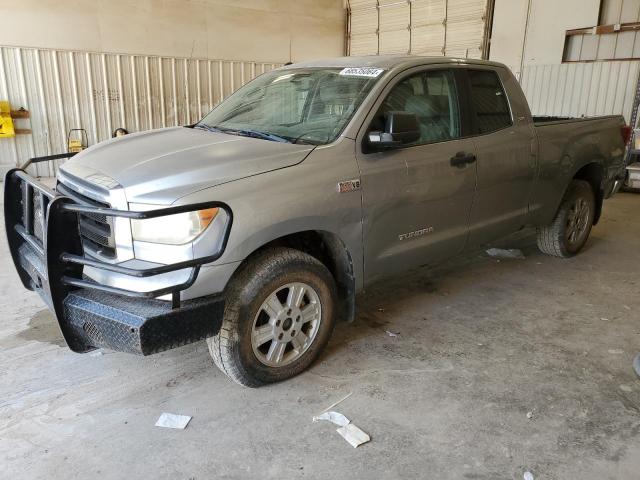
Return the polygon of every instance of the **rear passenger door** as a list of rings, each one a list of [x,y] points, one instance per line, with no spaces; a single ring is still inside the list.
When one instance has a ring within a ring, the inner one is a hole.
[[[477,160],[477,189],[471,213],[469,245],[479,245],[516,231],[526,223],[529,198],[537,167],[534,149],[534,132],[529,119],[528,107],[519,104],[508,97],[504,85],[517,80],[505,69],[485,68],[479,67],[467,68],[468,89],[472,111],[474,138]]]
[[[460,101],[459,90],[465,84],[460,80],[465,71],[457,68],[419,67],[400,75],[387,86],[366,120],[364,127],[359,134],[357,158],[361,173],[364,217],[363,233],[364,239],[365,280],[369,282],[377,278],[441,260],[462,251],[467,238],[469,215],[475,188],[476,174],[473,138],[465,138],[469,132],[465,103]],[[412,144],[385,151],[367,151],[367,132],[383,129],[385,114],[389,111],[404,111],[417,115],[421,133],[420,139]]]

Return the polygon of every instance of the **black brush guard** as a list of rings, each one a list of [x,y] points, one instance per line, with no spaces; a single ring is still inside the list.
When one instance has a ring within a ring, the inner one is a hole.
[[[184,301],[180,301],[180,292],[192,286],[196,280],[201,266],[216,261],[224,251],[231,228],[232,212],[225,203],[211,202],[164,208],[141,212],[127,211],[83,205],[48,188],[21,169],[12,169],[5,176],[4,214],[7,238],[14,264],[25,288],[38,292],[56,316],[66,342],[73,351],[83,353],[103,346],[113,350],[146,355],[193,342],[217,333],[220,327],[225,300],[220,295]],[[218,207],[226,212],[228,220],[220,250],[206,257],[144,269],[136,269],[101,261],[84,255],[78,227],[78,213],[84,213],[143,220],[198,210]],[[141,292],[100,284],[83,276],[84,266],[136,277],[150,277],[189,268],[192,272],[184,283],[146,292]],[[71,157],[72,153],[31,159],[23,168],[33,163]],[[172,298],[171,302],[156,299],[169,293]]]

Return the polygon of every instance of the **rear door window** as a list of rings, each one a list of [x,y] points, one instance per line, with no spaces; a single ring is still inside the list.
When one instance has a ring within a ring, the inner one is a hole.
[[[471,92],[471,101],[475,112],[476,122],[476,132],[482,134],[488,134],[508,127],[512,125],[512,120],[511,113],[506,95],[496,71],[486,70],[469,70],[468,75]]]

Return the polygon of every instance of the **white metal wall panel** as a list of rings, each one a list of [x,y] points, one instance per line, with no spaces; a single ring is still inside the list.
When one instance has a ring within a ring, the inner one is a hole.
[[[131,132],[192,123],[198,120],[215,105],[249,80],[281,64],[144,56],[6,47],[0,47],[0,99],[9,100],[14,110],[23,107],[30,111],[30,120],[16,120],[17,127],[32,129],[32,134],[0,139],[0,173],[32,157],[67,151],[67,131],[73,128],[86,129],[90,145],[110,138],[114,129],[122,126]],[[43,176],[54,175],[57,164],[42,163],[32,167],[33,173]]]
[[[640,61],[570,63],[551,65],[531,65],[525,67],[521,83],[534,115],[569,116],[575,117],[620,114],[629,122],[633,105],[635,89],[640,71]]]

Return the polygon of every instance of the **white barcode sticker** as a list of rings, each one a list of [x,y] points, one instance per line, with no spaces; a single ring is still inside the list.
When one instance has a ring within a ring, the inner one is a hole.
[[[376,78],[385,70],[377,68],[356,67],[347,67],[342,70],[339,74],[345,76],[352,76],[367,77]]]

